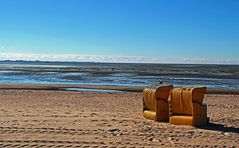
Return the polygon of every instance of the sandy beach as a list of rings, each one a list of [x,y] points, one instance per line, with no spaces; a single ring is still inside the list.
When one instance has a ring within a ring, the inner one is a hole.
[[[204,101],[208,106],[208,116],[210,119],[210,124],[206,126],[198,128],[189,126],[181,126],[171,125],[167,123],[156,122],[148,120],[142,117],[142,92],[126,92],[112,93],[86,92],[51,90],[19,89],[7,88],[1,85],[0,94],[0,147],[94,147],[239,147],[239,94],[206,94]]]
[[[151,1],[143,0],[41,0],[0,0],[0,148],[182,148],[239,148],[239,0],[226,1],[212,0],[185,1],[173,0],[155,0]]]

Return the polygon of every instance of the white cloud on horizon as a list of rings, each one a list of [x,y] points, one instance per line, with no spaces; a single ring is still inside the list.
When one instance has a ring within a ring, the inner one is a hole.
[[[160,57],[152,57],[132,56],[107,56],[89,55],[85,55],[65,54],[35,54],[25,53],[27,54],[19,53],[0,53],[0,60],[20,60],[33,61],[37,60],[42,61],[66,61],[87,62],[103,62],[124,63],[169,63],[190,64],[239,64],[239,60],[223,59],[217,59],[197,58],[180,58]]]

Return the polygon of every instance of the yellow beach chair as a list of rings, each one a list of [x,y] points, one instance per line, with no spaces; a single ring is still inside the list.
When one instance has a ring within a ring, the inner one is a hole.
[[[186,125],[199,126],[207,124],[208,120],[207,115],[207,106],[203,104],[202,104],[205,92],[206,92],[206,87],[185,87],[181,88],[175,88],[171,90],[169,102],[170,104],[170,112],[169,123],[179,125]]]
[[[143,115],[145,118],[157,121],[162,121],[164,122],[169,120],[169,108],[168,99],[170,92],[173,87],[174,86],[166,84],[162,84],[160,85],[159,85],[154,88],[145,88],[143,92],[144,95],[143,100]]]

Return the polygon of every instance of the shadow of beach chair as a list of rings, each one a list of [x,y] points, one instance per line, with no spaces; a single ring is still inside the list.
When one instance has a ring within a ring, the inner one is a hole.
[[[184,87],[182,88],[175,88],[171,90],[169,102],[170,102],[170,112],[169,123],[171,124],[182,125],[186,125],[199,126],[206,125],[208,121],[207,114],[207,106],[204,104],[202,104],[205,92],[206,92],[206,87]]]
[[[173,87],[174,86],[166,84],[162,84],[158,86],[157,86],[154,88],[145,88],[143,92],[144,95],[143,100],[143,106],[144,104],[143,111],[143,116],[148,119],[165,122],[169,120],[169,108],[168,99],[170,92]]]

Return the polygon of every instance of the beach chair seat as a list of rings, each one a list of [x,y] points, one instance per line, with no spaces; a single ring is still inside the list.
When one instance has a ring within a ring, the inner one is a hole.
[[[202,104],[205,92],[206,92],[206,87],[185,87],[181,88],[175,88],[171,90],[169,102],[170,106],[170,112],[169,123],[179,125],[184,125],[199,126],[207,124],[208,120],[207,115],[207,106],[204,104]]]
[[[145,88],[143,92],[144,95],[143,100],[143,115],[145,118],[157,121],[162,121],[164,122],[169,120],[169,108],[168,99],[170,92],[173,87],[172,85],[165,84],[161,84],[153,88]]]

